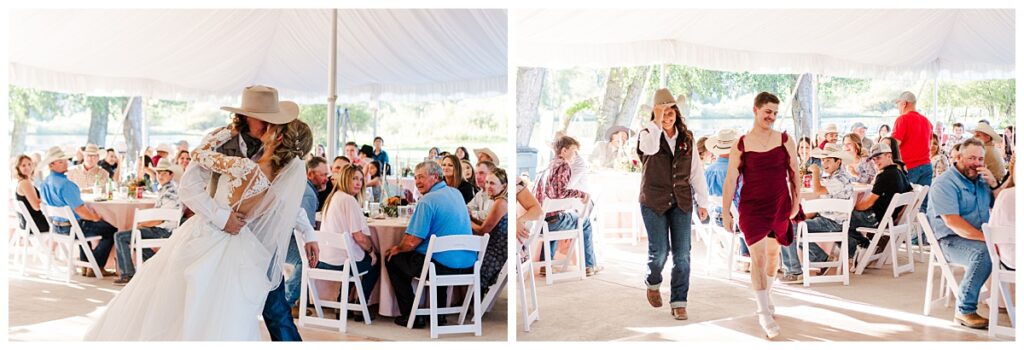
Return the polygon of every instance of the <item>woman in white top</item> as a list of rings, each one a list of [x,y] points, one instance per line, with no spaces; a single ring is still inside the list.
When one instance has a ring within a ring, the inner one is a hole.
[[[360,249],[353,252],[331,247],[321,247],[321,256],[316,268],[322,269],[340,270],[347,259],[352,258],[358,271],[367,273],[360,277],[364,295],[368,298],[380,276],[380,267],[378,263],[377,254],[371,242],[369,229],[361,207],[363,182],[364,176],[359,166],[348,165],[342,171],[339,177],[334,180],[334,190],[327,198],[323,211],[323,218],[320,230],[321,235],[341,234],[347,231],[354,242]],[[340,291],[340,282],[316,281],[316,285],[320,299],[335,300]],[[354,245],[349,242],[349,247]]]
[[[1015,155],[1011,157],[1009,165],[1008,180],[1001,186],[1005,189],[999,193],[994,202],[989,221],[989,225],[1007,227],[1015,227],[1015,183],[1014,179],[1015,169]],[[1001,263],[1011,269],[1015,269],[1015,237],[1011,235],[1009,238],[1011,243],[997,245],[996,248],[999,252],[1000,259]]]

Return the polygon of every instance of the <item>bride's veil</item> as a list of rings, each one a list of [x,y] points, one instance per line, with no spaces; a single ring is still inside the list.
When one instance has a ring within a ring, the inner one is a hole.
[[[304,162],[296,157],[281,169],[259,204],[250,212],[246,226],[271,254],[270,264],[267,268],[267,276],[270,283],[269,289],[274,289],[281,283],[282,275],[282,266],[286,259],[289,245],[296,222],[301,200],[306,186],[306,174]]]

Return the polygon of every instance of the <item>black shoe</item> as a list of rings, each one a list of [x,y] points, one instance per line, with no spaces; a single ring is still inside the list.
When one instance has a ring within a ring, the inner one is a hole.
[[[426,327],[426,323],[423,317],[421,316],[414,319],[413,324],[413,329],[422,329]],[[406,327],[408,322],[408,317],[404,316],[400,316],[395,319],[395,324],[402,327]]]
[[[122,276],[112,282],[115,285],[122,286],[127,284],[131,281],[132,277],[133,276]]]
[[[354,311],[349,311],[349,314],[354,321],[357,322],[364,322],[365,320],[362,312]],[[370,320],[372,321],[376,319],[371,312],[370,315]]]

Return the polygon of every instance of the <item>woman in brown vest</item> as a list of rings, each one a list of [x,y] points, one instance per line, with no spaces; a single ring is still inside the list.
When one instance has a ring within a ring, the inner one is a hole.
[[[779,335],[779,327],[774,320],[774,306],[770,297],[772,283],[778,270],[780,246],[792,244],[793,232],[791,221],[799,212],[799,189],[796,176],[797,164],[796,145],[786,133],[771,129],[779,111],[779,99],[770,93],[762,92],[756,96],[753,109],[755,119],[753,128],[734,145],[730,153],[729,167],[723,192],[723,208],[730,208],[736,191],[737,180],[741,175],[745,178],[739,205],[739,226],[749,247],[752,265],[751,270],[752,287],[756,296],[758,321],[769,339]],[[734,232],[733,219],[730,211],[722,211],[723,225],[730,232]]]
[[[672,316],[678,320],[687,320],[686,308],[689,285],[690,263],[690,231],[694,199],[699,204],[698,213],[701,220],[707,219],[708,193],[702,162],[694,144],[694,138],[683,122],[681,113],[668,89],[659,89],[655,95],[651,121],[639,133],[637,151],[643,164],[640,196],[641,214],[648,233],[648,256],[645,280],[647,287],[647,299],[652,307],[662,307],[660,288],[663,269],[670,249],[673,257],[673,265],[671,273],[671,296],[670,303]]]

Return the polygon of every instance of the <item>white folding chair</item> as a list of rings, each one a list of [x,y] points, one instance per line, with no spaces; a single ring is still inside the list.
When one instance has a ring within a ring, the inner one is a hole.
[[[437,289],[463,285],[468,286],[472,294],[473,310],[481,310],[480,271],[489,238],[489,233],[482,236],[470,235],[450,235],[441,237],[434,235],[430,237],[422,271],[419,277],[412,309],[409,313],[407,327],[411,329],[417,315],[429,315],[431,338],[436,339],[441,334],[472,333],[476,336],[482,336],[482,312],[474,312],[472,324],[466,325],[463,312],[464,306],[439,308],[438,304]],[[435,253],[443,253],[449,251],[471,251],[477,253],[477,258],[471,274],[438,275],[432,258]],[[462,313],[458,325],[444,326],[438,326],[438,315]],[[429,286],[429,308],[425,309],[419,308],[424,286]]]
[[[47,271],[52,260],[50,256],[52,253],[47,244],[49,238],[50,232],[41,232],[24,203],[20,201],[15,201],[15,211],[25,219],[26,225],[24,229],[19,228],[15,225],[14,235],[10,242],[10,248],[16,254],[15,259],[20,262],[20,274],[24,276],[26,268],[28,256],[31,249],[35,258],[39,261],[47,264]]]
[[[540,320],[539,303],[536,288],[536,279],[533,273],[533,257],[530,249],[537,238],[542,226],[547,224],[541,220],[526,222],[531,233],[517,250],[517,266],[519,301],[522,311],[522,316],[524,331],[529,332],[531,324],[535,321]]]
[[[982,229],[992,265],[991,284],[991,290],[988,302],[989,308],[989,318],[988,331],[990,337],[1000,336],[1015,337],[1015,307],[1010,285],[1015,283],[1015,270],[1006,269],[1001,262],[997,245],[1013,243],[1014,227],[998,226],[992,226],[986,223],[982,225]],[[998,324],[999,305],[1001,300],[1005,303],[1011,322],[1010,327],[1002,326]]]
[[[875,268],[881,268],[887,261],[891,261],[894,277],[898,277],[902,272],[914,272],[914,261],[911,249],[907,248],[907,263],[900,265],[898,259],[898,249],[903,243],[910,247],[910,232],[913,225],[914,213],[909,210],[912,206],[917,196],[916,192],[912,191],[894,195],[883,217],[879,218],[880,222],[878,228],[861,227],[856,229],[863,234],[872,233],[873,237],[867,249],[859,249],[857,255],[857,265],[854,272],[860,276],[869,263],[875,262]],[[891,238],[881,253],[875,253],[878,243],[883,235],[887,235]],[[891,216],[898,208],[903,208],[902,214],[896,221]]]
[[[708,267],[708,274],[722,269],[716,267],[724,265],[714,261],[714,258],[725,259],[725,277],[732,280],[735,273],[735,268],[737,263],[745,263],[749,264],[751,261],[749,256],[743,256],[741,252],[741,245],[744,238],[738,228],[739,217],[736,207],[730,209],[733,219],[733,224],[734,232],[730,233],[723,227],[713,223],[702,225],[707,232],[707,252],[706,263]]]
[[[635,246],[639,243],[640,233],[642,229],[642,219],[640,211],[640,207],[636,199],[639,195],[639,186],[634,187],[626,186],[619,190],[631,192],[629,193],[618,193],[613,197],[618,198],[628,198],[632,200],[623,201],[607,197],[600,198],[595,206],[597,219],[593,228],[595,233],[599,233],[600,239],[607,239],[606,234],[624,234],[621,238],[605,240],[604,242],[613,243],[629,243]],[[627,227],[608,225],[612,218],[617,218],[621,214],[627,214],[629,218],[629,222]]]
[[[183,213],[181,209],[172,209],[150,208],[148,209],[135,209],[133,220],[131,235],[131,246],[135,256],[135,267],[137,271],[141,271],[143,264],[143,249],[159,248],[167,242],[170,238],[142,238],[139,223],[151,221],[165,221],[172,224],[172,230],[178,226]]]
[[[849,285],[848,231],[850,223],[849,219],[843,222],[841,231],[835,232],[809,232],[806,222],[800,222],[797,228],[798,235],[801,242],[802,250],[801,257],[803,269],[803,283],[806,288],[812,283],[833,282],[841,282],[845,285]],[[804,201],[802,205],[805,212],[820,213],[827,212],[852,213],[854,206],[853,198],[849,199],[820,199]],[[810,262],[810,245],[818,242],[837,243],[841,246],[840,255],[837,261],[827,262]],[[833,267],[839,269],[838,274],[830,276],[817,276],[810,272],[810,268],[820,268],[823,267]]]
[[[550,231],[546,222],[541,224],[541,232],[539,237],[542,247],[542,253],[545,258],[540,264],[546,268],[545,282],[550,285],[559,280],[586,279],[585,270],[583,224],[586,217],[585,206],[578,198],[548,199],[544,201],[542,207],[545,217],[549,213],[559,211],[571,211],[577,214],[577,222],[574,228],[557,231]],[[567,240],[570,247],[564,258],[555,261],[556,251],[551,250],[550,242],[557,242]],[[568,271],[575,252],[577,271]],[[553,268],[558,265],[563,272],[559,272]]]
[[[922,234],[920,225],[917,220],[913,220],[913,224],[910,233],[910,243],[917,247],[917,261],[925,262],[926,246],[925,239]],[[917,194],[912,209],[910,209],[909,213],[915,213],[919,212],[925,201],[929,190],[929,186],[913,184],[912,186]],[[911,245],[908,244],[907,249],[912,249]]]
[[[925,213],[914,213],[917,220],[920,225],[925,236],[932,248],[929,255],[928,271],[925,292],[923,315],[929,315],[932,308],[932,304],[942,300],[947,308],[959,298],[959,285],[952,271],[953,266],[963,268],[963,266],[951,263],[945,257]],[[939,270],[939,297],[933,299],[934,291],[934,279],[936,270]]]
[[[349,308],[353,308],[357,311],[362,313],[365,324],[371,324],[371,316],[367,303],[367,291],[362,290],[361,277],[369,271],[359,271],[354,260],[348,255],[342,265],[342,271],[309,267],[308,257],[304,253],[300,253],[302,268],[299,325],[303,327],[307,324],[338,329],[339,333],[347,333],[347,317]],[[350,252],[360,248],[355,245],[350,233],[346,232],[340,234],[317,232],[318,244],[321,248],[331,248],[340,249]],[[318,281],[341,282],[340,301],[320,299],[316,287],[312,281]],[[338,315],[340,319],[331,319],[324,317],[323,307],[339,309]],[[350,284],[354,284],[357,296],[357,302],[351,304],[348,300]],[[294,230],[293,234],[298,247],[304,247],[306,243],[300,232]],[[313,304],[316,316],[306,315],[305,309],[311,300]]]
[[[66,220],[70,223],[70,231],[67,235],[56,233],[55,228],[50,238],[63,247],[67,257],[67,273],[65,279],[65,283],[70,283],[71,277],[75,272],[75,266],[81,267],[92,268],[97,280],[103,280],[103,275],[102,270],[92,252],[91,244],[95,244],[103,238],[99,236],[90,237],[86,238],[80,227],[71,208],[67,206],[59,207],[52,207],[42,203],[41,208],[44,215],[50,218],[51,227],[54,228],[54,218],[62,218]],[[83,251],[87,261],[79,261],[77,252],[79,248]]]

